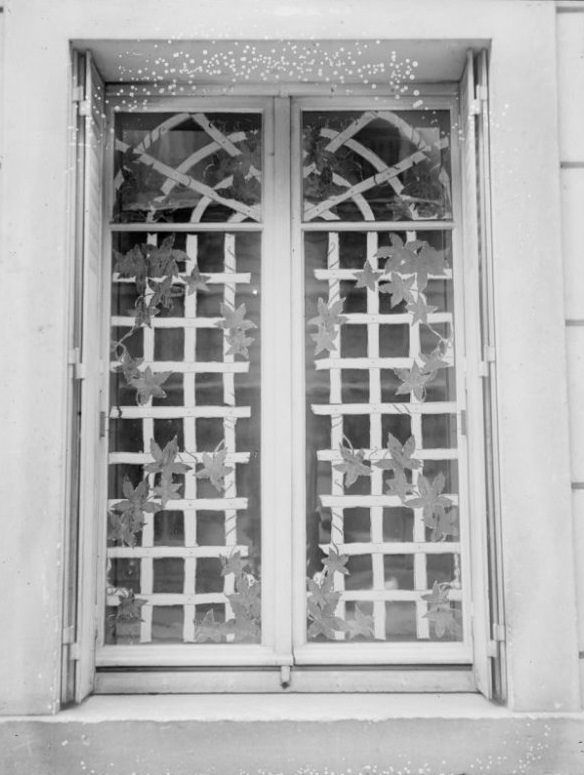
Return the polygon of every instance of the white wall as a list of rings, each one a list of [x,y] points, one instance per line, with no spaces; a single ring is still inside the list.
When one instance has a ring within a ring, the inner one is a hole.
[[[2,106],[7,157],[2,182],[5,206],[0,262],[3,294],[0,327],[4,335],[0,406],[4,442],[0,456],[3,485],[0,501],[3,517],[0,612],[3,654],[0,663],[0,711],[6,713],[47,713],[58,707],[61,573],[66,471],[67,365],[71,276],[70,225],[66,187],[69,134],[69,43],[70,39],[235,38],[290,37],[424,39],[492,39],[491,82],[495,271],[501,450],[502,510],[511,706],[521,710],[568,710],[576,708],[578,677],[569,460],[563,289],[560,255],[560,199],[553,3],[516,0],[334,0],[239,0],[125,0],[62,0],[58,3],[10,0],[6,9],[5,98]]]

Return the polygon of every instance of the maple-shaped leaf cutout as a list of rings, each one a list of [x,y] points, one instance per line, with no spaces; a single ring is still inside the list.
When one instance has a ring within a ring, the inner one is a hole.
[[[448,536],[457,537],[459,534],[459,527],[458,510],[455,505],[449,510],[439,510],[436,515],[436,520],[433,527],[432,538],[433,541],[441,540]]]
[[[386,458],[376,461],[375,465],[380,468],[385,470],[406,469],[412,470],[420,468],[421,464],[421,460],[413,459],[412,456],[415,451],[415,438],[411,435],[403,446],[398,439],[389,432],[388,435],[388,450],[390,455],[390,459]]]
[[[144,466],[144,471],[150,473],[160,473],[163,475],[172,476],[172,474],[183,474],[193,468],[175,459],[178,454],[178,445],[176,434],[173,439],[167,443],[163,450],[152,438],[150,442],[150,450],[151,454],[154,459],[154,463],[149,463]]]
[[[435,349],[431,354],[420,353],[420,357],[422,361],[421,371],[426,374],[434,374],[438,369],[448,367],[449,365],[447,361],[443,359],[443,354],[440,349]]]
[[[248,348],[255,340],[251,337],[246,337],[244,330],[235,330],[226,334],[226,340],[230,348],[226,352],[227,355],[241,355],[246,358],[249,358],[249,352]]]
[[[125,499],[112,505],[112,510],[124,514],[129,521],[131,527],[135,529],[140,529],[143,524],[143,512],[148,512],[153,514],[161,510],[158,504],[149,500],[149,488],[147,479],[144,479],[134,488],[129,478],[124,476],[122,489]]]
[[[134,328],[139,328],[144,325],[145,325],[151,328],[152,318],[159,314],[159,308],[152,304],[148,304],[145,298],[142,296],[138,298],[135,304]]]
[[[310,617],[312,620],[308,628],[307,633],[310,638],[315,638],[321,634],[330,639],[336,639],[336,632],[347,632],[347,623],[342,619],[333,615],[325,615],[321,614],[317,617]]]
[[[133,387],[137,390],[137,401],[138,405],[145,405],[153,397],[162,398],[166,398],[166,393],[161,387],[167,380],[171,376],[172,372],[163,372],[153,373],[149,365],[140,375],[132,378],[129,383]]]
[[[349,639],[352,640],[357,637],[363,637],[368,639],[374,637],[374,620],[372,615],[364,614],[358,605],[355,605],[355,617],[346,621],[347,631]]]
[[[315,343],[315,355],[317,355],[324,351],[332,352],[337,350],[337,348],[333,338],[335,336],[324,326],[320,326],[318,332],[310,334],[311,338]]]
[[[219,644],[222,640],[224,635],[224,624],[215,620],[213,609],[209,609],[205,614],[203,618],[200,622],[195,621],[195,641],[198,642],[211,641]]]
[[[412,324],[419,322],[426,324],[428,321],[428,315],[436,311],[438,308],[427,303],[423,294],[420,292],[415,300],[410,300],[407,305],[407,312],[413,315]]]
[[[108,511],[108,539],[115,541],[120,541],[127,546],[134,547],[136,544],[136,535],[141,529],[143,525],[143,512],[139,512],[138,519],[134,519],[134,515],[131,511],[121,514],[114,511]]]
[[[387,481],[387,494],[398,496],[404,503],[407,497],[413,493],[413,486],[407,479],[405,472],[402,470],[396,469],[392,478]]]
[[[245,320],[246,310],[246,306],[243,302],[238,308],[234,309],[223,303],[221,303],[220,308],[223,318],[224,319],[215,324],[218,327],[226,329],[246,331],[246,330],[258,327],[251,320]]]
[[[434,374],[424,373],[415,360],[410,370],[406,369],[396,369],[394,371],[402,383],[396,390],[396,394],[405,394],[412,393],[418,401],[423,401],[425,397],[425,385],[433,378]]]
[[[445,251],[439,251],[432,247],[428,243],[424,242],[415,260],[415,269],[418,289],[422,291],[426,288],[428,281],[429,275],[441,277],[445,275]]]
[[[391,233],[390,238],[391,246],[384,246],[378,249],[375,255],[377,258],[388,259],[385,265],[385,272],[396,271],[401,271],[407,274],[413,272],[412,267],[415,263],[417,256],[416,252],[424,243],[417,240],[408,241],[405,245],[399,234]]]
[[[347,555],[340,554],[337,550],[334,545],[330,544],[327,556],[323,559],[322,564],[330,574],[337,572],[343,575],[350,575],[348,569],[345,567],[349,559]]]
[[[133,590],[125,590],[119,594],[119,604],[116,608],[115,623],[130,623],[143,621],[141,613],[141,609],[145,605],[147,601],[140,598],[136,598]]]
[[[131,380],[140,377],[141,373],[139,367],[144,360],[140,358],[136,359],[131,356],[128,350],[124,348],[117,370],[122,372],[127,384],[131,384]]]
[[[162,509],[166,508],[167,502],[170,500],[176,500],[181,499],[180,489],[181,485],[180,483],[173,483],[171,475],[163,474],[158,485],[154,487],[154,492],[157,497],[160,498]]]
[[[211,483],[220,494],[225,490],[225,476],[233,471],[233,468],[225,465],[227,452],[224,448],[223,450],[217,450],[212,453],[202,452],[202,462],[203,468],[196,473],[196,477],[200,479],[209,479]]]
[[[308,600],[309,609],[316,607],[321,612],[326,609],[334,612],[342,593],[333,590],[333,579],[332,575],[327,575],[324,580],[320,584],[311,579],[307,579],[308,590],[310,594]]]
[[[188,259],[187,254],[180,250],[173,250],[175,235],[168,235],[162,242],[160,246],[150,245],[145,245],[144,250],[146,251],[149,268],[148,274],[153,277],[159,277],[168,276],[171,278],[179,275],[177,261],[184,261]]]
[[[261,585],[249,574],[242,573],[235,579],[235,592],[226,596],[230,604],[234,614],[236,625],[245,626],[245,635],[251,635],[255,633],[258,626],[261,613],[261,600],[260,593]]]
[[[178,295],[176,291],[173,294],[173,280],[172,276],[166,276],[160,281],[149,279],[148,282],[153,294],[150,300],[150,307],[156,307],[160,305],[168,310],[172,309],[173,305],[172,297]]]
[[[191,295],[197,291],[208,292],[209,290],[207,283],[210,279],[210,275],[201,274],[197,265],[192,270],[190,274],[183,277],[185,283],[187,295]]]
[[[344,304],[344,298],[338,300],[328,305],[320,296],[317,303],[318,309],[318,316],[309,320],[307,325],[314,325],[325,329],[331,333],[335,332],[335,326],[343,324],[347,318],[341,314]]]
[[[124,255],[114,250],[114,256],[116,260],[114,271],[118,273],[121,278],[135,278],[136,285],[138,293],[142,293],[145,286],[146,278],[148,272],[146,260],[144,253],[139,245],[135,245],[128,251]]]
[[[354,451],[354,450],[341,444],[339,448],[342,459],[342,462],[333,466],[334,469],[343,473],[345,486],[348,487],[352,486],[360,476],[371,476],[371,470],[370,466],[364,463],[365,452],[361,450]]]
[[[238,550],[234,550],[230,556],[220,556],[221,565],[222,565],[221,573],[222,577],[232,573],[240,577],[244,572],[244,568],[248,566],[248,560],[241,557],[241,552]]]
[[[453,505],[451,500],[447,497],[441,494],[445,485],[445,479],[444,475],[441,471],[431,482],[423,475],[418,475],[417,487],[419,496],[407,501],[406,505],[410,508],[422,508],[424,521],[428,527],[434,528],[435,524],[434,514],[442,514],[444,509]]]
[[[391,294],[390,305],[393,308],[403,301],[408,303],[413,301],[414,297],[411,291],[414,281],[414,277],[403,277],[394,271],[391,275],[391,281],[379,285],[379,293]]]
[[[363,270],[355,273],[354,276],[357,281],[356,288],[365,287],[372,291],[376,291],[376,284],[379,278],[383,275],[382,271],[373,270],[373,269],[369,261],[365,261]]]
[[[451,606],[448,596],[448,587],[435,581],[431,593],[420,596],[428,603],[428,612],[423,616],[434,624],[434,629],[436,637],[441,638],[448,634],[458,638],[461,633],[460,615],[459,611]]]

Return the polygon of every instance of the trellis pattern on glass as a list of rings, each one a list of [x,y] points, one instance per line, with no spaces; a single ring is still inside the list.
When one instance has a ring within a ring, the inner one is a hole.
[[[309,640],[457,641],[462,639],[462,583],[458,504],[458,435],[454,356],[453,281],[451,233],[437,223],[435,230],[321,230],[304,232],[306,312],[307,464],[307,623]],[[334,214],[335,194],[322,201],[321,214]],[[305,178],[319,174],[309,155],[305,154]],[[402,122],[400,129],[410,138],[417,133],[417,123],[406,130]],[[323,122],[322,138],[330,139],[330,121]],[[352,115],[349,123],[340,118],[338,123],[353,126],[359,123]],[[353,196],[351,207],[360,208],[358,197]],[[307,114],[304,122],[314,122],[314,114]]]
[[[257,231],[241,233],[228,225],[260,214],[257,209],[241,211],[242,185],[249,185],[260,202],[260,167],[243,164],[236,143],[246,146],[246,132],[229,130],[227,113],[214,123],[205,115],[139,114],[119,117],[117,148],[123,150],[116,173],[116,218],[125,220],[182,221],[193,223],[193,232],[161,233],[154,222],[138,231],[117,231],[113,234],[111,398],[105,644],[260,641],[260,308],[259,299],[261,234]],[[255,142],[261,147],[259,116],[236,116],[231,124],[252,124]],[[195,231],[207,219],[225,221],[225,229]],[[153,182],[149,169],[159,177]]]

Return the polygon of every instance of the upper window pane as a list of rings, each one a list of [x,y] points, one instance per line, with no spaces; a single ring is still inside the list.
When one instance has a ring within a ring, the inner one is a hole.
[[[194,112],[175,114],[151,113],[121,113],[116,116],[115,171],[113,218],[115,222],[226,222],[261,221],[262,116],[257,113],[210,113]]]
[[[450,148],[450,118],[448,110],[408,111],[394,111],[380,110],[363,112],[351,111],[304,112],[303,117],[303,220],[394,221],[451,219]]]

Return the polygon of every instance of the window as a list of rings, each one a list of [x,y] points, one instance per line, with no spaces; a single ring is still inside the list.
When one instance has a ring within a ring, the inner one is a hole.
[[[483,574],[482,476],[481,431],[469,440],[469,428],[481,428],[481,393],[468,379],[468,361],[480,331],[474,261],[464,242],[462,217],[465,174],[459,137],[460,107],[456,95],[447,89],[418,101],[363,97],[149,98],[136,110],[126,110],[120,100],[110,112],[104,176],[106,229],[101,260],[103,308],[95,312],[109,323],[102,354],[109,374],[94,377],[107,405],[94,497],[97,547],[97,687],[103,691],[152,688],[151,673],[177,667],[252,674],[252,687],[262,687],[262,669],[281,667],[285,686],[292,666],[297,687],[330,689],[333,667],[339,688],[403,687],[403,675],[417,675],[408,688],[473,689],[477,684],[477,639],[485,637],[480,615],[487,592],[478,586]],[[197,688],[197,669],[185,684]]]

